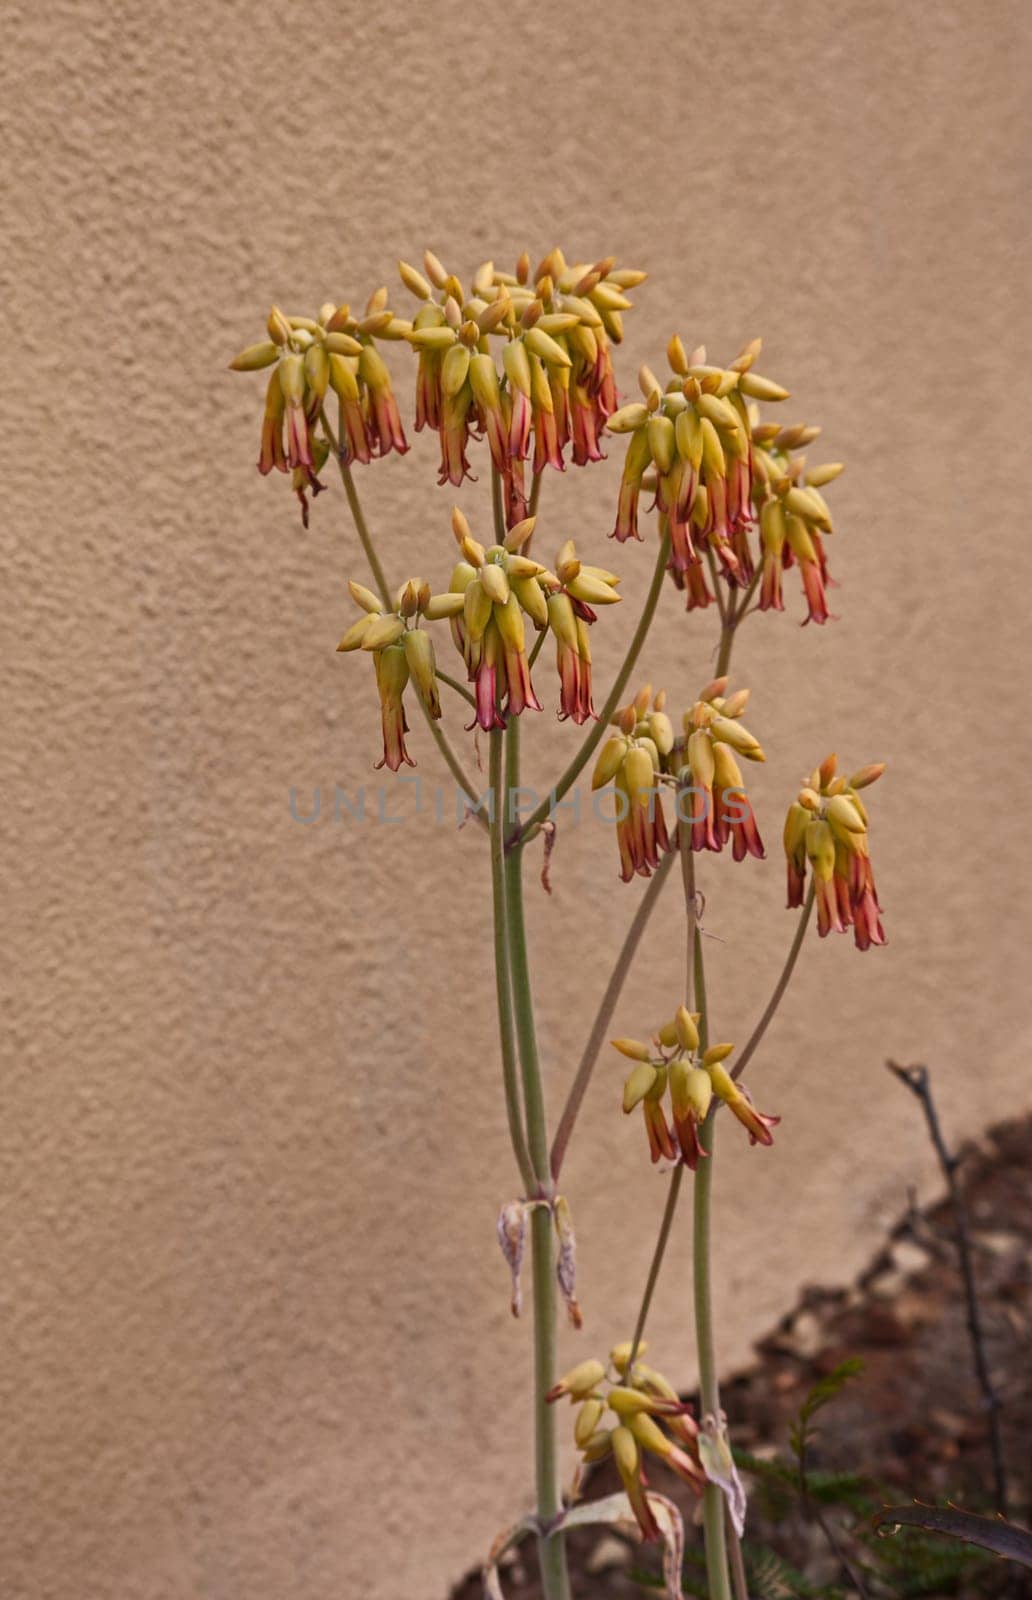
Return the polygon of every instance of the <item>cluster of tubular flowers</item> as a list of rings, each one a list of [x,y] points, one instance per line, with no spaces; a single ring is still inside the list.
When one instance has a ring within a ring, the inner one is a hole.
[[[441,709],[437,687],[435,654],[430,636],[418,626],[420,619],[435,620],[453,617],[462,609],[462,597],[450,593],[433,595],[428,584],[414,577],[397,592],[395,611],[389,611],[372,591],[351,580],[348,590],[363,614],[344,634],[337,648],[343,652],[362,649],[372,653],[381,708],[384,755],[378,764],[396,772],[403,763],[415,765],[405,748],[404,736],[408,729],[402,698],[410,677],[431,718],[440,719]]]
[[[848,778],[836,775],[836,755],[830,755],[811,775],[788,811],[783,836],[788,865],[788,907],[803,905],[807,863],[812,871],[820,936],[853,926],[855,943],[860,950],[886,943],[868,847],[868,816],[858,791],[875,782],[884,773],[884,763],[865,766]]]
[[[549,629],[556,640],[561,693],[559,716],[581,722],[594,715],[591,699],[591,658],[587,629],[596,619],[595,606],[619,603],[617,575],[579,561],[572,540],[562,546],[554,573],[522,552],[533,533],[535,518],[526,518],[509,530],[504,543],[486,548],[473,538],[466,516],[456,507],[451,523],[463,557],[452,572],[450,591],[461,599],[452,616],[453,639],[464,659],[470,681],[474,684],[475,721],[483,730],[505,727],[504,713],[518,715],[528,708],[541,710],[530,676],[524,616],[539,630]]]
[[[540,263],[532,281],[530,257],[522,255],[513,274],[498,270],[488,261],[475,272],[469,292],[431,251],[424,254],[424,274],[405,262],[398,264],[403,283],[422,301],[407,337],[418,353],[416,428],[438,431],[441,447],[440,482],[458,485],[471,474],[467,450],[470,438],[486,438],[494,467],[501,476],[507,528],[527,516],[524,465],[532,450],[535,474],[548,464],[562,471],[568,446],[575,465],[602,458],[599,440],[606,418],[617,408],[610,345],[623,337],[622,312],[632,306],[624,291],[644,281],[644,272],[616,269],[614,259],[570,266],[556,247]],[[502,341],[500,370],[490,349],[491,338]]]
[[[546,1397],[552,1404],[567,1394],[577,1409],[574,1427],[574,1438],[585,1465],[600,1461],[611,1455],[644,1539],[658,1541],[661,1535],[647,1496],[646,1454],[663,1461],[701,1496],[708,1481],[698,1453],[699,1429],[688,1405],[680,1400],[676,1391],[662,1374],[637,1359],[648,1347],[639,1343],[633,1367],[629,1364],[633,1346],[628,1341],[612,1349],[608,1365],[597,1359],[584,1360],[560,1379]]]
[[[719,1043],[701,1052],[698,1030],[699,1015],[681,1006],[672,1020],[662,1026],[648,1043],[626,1038],[611,1041],[615,1049],[636,1063],[625,1083],[623,1094],[623,1112],[628,1115],[641,1104],[652,1161],[679,1159],[694,1172],[700,1158],[708,1154],[699,1141],[699,1129],[706,1120],[715,1097],[725,1103],[750,1134],[750,1143],[773,1144],[771,1130],[781,1119],[758,1111],[745,1090],[735,1082],[723,1065],[735,1046]],[[667,1120],[663,1102],[669,1092],[673,1131]]]
[[[579,725],[595,715],[592,699],[591,653],[588,629],[596,619],[595,606],[618,603],[622,597],[617,593],[618,576],[604,569],[583,564],[577,557],[574,541],[570,540],[561,547],[556,560],[555,575],[560,586],[547,596],[547,623],[556,640],[556,660],[561,689],[559,717],[563,720],[570,718]]]
[[[534,519],[525,519],[511,529],[504,544],[486,548],[473,538],[466,517],[456,507],[451,523],[463,557],[451,573],[450,592],[461,599],[452,619],[453,638],[464,659],[470,681],[474,684],[475,723],[485,730],[505,727],[504,711],[517,716],[527,709],[542,710],[533,688],[527,654],[524,615],[539,616],[547,607],[537,578],[545,575],[545,568],[519,552],[533,531]]]
[[[831,513],[820,491],[844,470],[842,463],[827,463],[807,470],[804,457],[792,454],[811,442],[819,433],[819,428],[800,425],[784,428],[757,423],[753,430],[754,497],[759,510],[762,572],[758,605],[761,610],[783,610],[782,571],[798,565],[808,609],[807,620],[822,624],[830,619],[825,592],[830,581],[823,537],[833,532]]]
[[[684,740],[677,743],[668,765],[679,779],[678,822],[690,827],[692,850],[720,851],[730,838],[734,860],[741,861],[747,854],[762,858],[765,854],[751,803],[746,793],[736,755],[750,761],[762,762],[766,759],[760,744],[740,720],[750,696],[747,688],[726,697],[727,677],[721,677],[704,686],[694,706],[683,716]],[[691,795],[691,811],[683,809],[685,795]]]
[[[653,696],[651,685],[646,685],[631,704],[618,711],[612,720],[616,731],[602,744],[593,773],[592,786],[594,791],[612,785],[616,795],[616,830],[622,881],[629,881],[636,873],[647,878],[659,864],[660,855],[670,848],[659,783],[665,760],[674,749],[674,729],[665,710],[665,693],[661,691]]]
[[[388,370],[374,340],[399,340],[407,335],[411,325],[388,310],[386,287],[371,296],[363,317],[355,318],[347,305],[324,304],[317,319],[285,315],[274,306],[267,321],[268,339],[243,350],[230,364],[232,370],[251,371],[272,368],[267,387],[258,467],[263,476],[273,470],[292,471],[307,525],[307,489],[317,494],[322,487],[316,475],[328,455],[328,443],[313,432],[331,389],[339,401],[339,447],[342,460],[368,463],[373,456],[408,450]]]
[[[671,538],[670,568],[679,587],[686,588],[689,608],[707,605],[712,599],[702,567],[704,555],[712,556],[730,583],[745,586],[754,570],[747,532],[755,517],[752,499],[752,435],[748,403],[751,398],[778,401],[788,398],[788,391],[751,370],[761,345],[759,339],[746,346],[727,369],[708,364],[704,347],[687,355],[677,335],[667,348],[672,374],[665,389],[649,368],[643,367],[638,376],[644,399],[624,406],[608,419],[610,432],[631,434],[623,475],[614,536],[621,541],[637,536],[637,505],[646,478],[655,487],[657,508]]]

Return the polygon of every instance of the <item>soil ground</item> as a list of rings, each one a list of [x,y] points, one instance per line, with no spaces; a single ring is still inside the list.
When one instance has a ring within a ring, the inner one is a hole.
[[[803,1289],[793,1309],[757,1347],[756,1364],[724,1384],[723,1395],[733,1447],[763,1460],[786,1455],[789,1430],[812,1386],[848,1357],[861,1357],[865,1368],[817,1418],[819,1432],[810,1458],[813,1469],[851,1472],[869,1480],[871,1503],[951,1503],[971,1511],[992,1512],[993,1483],[986,1410],[976,1381],[950,1205],[945,1201],[901,1219],[886,1244],[850,1290]],[[1032,1117],[999,1125],[961,1153],[958,1176],[967,1209],[990,1375],[999,1396],[1011,1520],[1029,1528],[1032,1515]],[[834,1585],[843,1597],[861,1592],[845,1578],[825,1535],[794,1501],[770,1496],[759,1476],[744,1474],[751,1505],[745,1538],[751,1548],[774,1550],[815,1585]],[[866,1581],[870,1598],[917,1594],[1012,1600],[1032,1596],[1032,1573],[991,1557],[927,1579],[932,1587],[914,1587],[928,1558],[906,1530],[895,1536],[897,1570]],[[577,1530],[569,1539],[574,1600],[626,1600],[649,1593],[642,1580],[660,1569],[654,1549],[602,1527]],[[650,1474],[651,1486],[678,1502],[686,1521],[686,1579],[697,1573],[702,1545],[695,1496],[658,1462]],[[535,1559],[529,1542],[517,1550],[501,1574],[507,1600],[542,1600]],[[868,1519],[843,1506],[827,1509],[826,1519],[846,1550],[864,1555]],[[620,1487],[611,1465],[602,1464],[584,1484],[585,1499],[595,1499]],[[481,1575],[472,1572],[453,1592],[451,1600],[480,1600]],[[789,1586],[779,1591],[786,1596],[807,1591]],[[779,1595],[776,1581],[763,1593]]]

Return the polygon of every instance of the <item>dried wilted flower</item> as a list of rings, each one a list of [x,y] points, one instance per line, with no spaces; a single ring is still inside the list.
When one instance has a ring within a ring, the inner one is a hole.
[[[616,831],[623,881],[628,881],[637,873],[648,878],[659,863],[659,855],[670,848],[658,779],[662,769],[662,760],[673,749],[673,730],[664,708],[665,696],[662,692],[653,698],[651,685],[645,687],[632,703],[617,713],[612,722],[617,731],[602,745],[591,780],[594,791],[613,783],[617,801]]]
[[[884,772],[884,764],[873,764],[862,768],[847,779],[836,775],[837,758],[831,754],[812,774],[787,813],[784,842],[788,865],[788,906],[803,905],[807,862],[812,870],[818,914],[818,931],[821,936],[853,926],[856,947],[862,950],[886,943],[868,847],[868,816],[858,791],[876,781]]]

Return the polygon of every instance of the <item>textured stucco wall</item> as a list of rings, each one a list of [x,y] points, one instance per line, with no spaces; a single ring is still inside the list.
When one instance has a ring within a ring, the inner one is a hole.
[[[528,1449],[518,1399],[528,1368],[528,1327],[511,1323],[492,1231],[496,1206],[515,1189],[499,1105],[481,841],[412,815],[402,828],[292,823],[287,790],[368,782],[377,732],[368,664],[334,656],[359,558],[336,486],[302,535],[287,488],[254,473],[260,383],[224,370],[274,300],[296,307],[361,296],[429,242],[460,270],[560,241],[586,259],[611,251],[651,272],[628,328],[624,375],[660,355],[672,325],[728,354],[752,334],[849,471],[835,488],[839,624],[800,632],[790,617],[750,623],[738,660],[770,758],[755,787],[771,844],[792,783],[827,748],[892,764],[874,802],[874,847],[891,947],[861,959],[844,939],[813,948],[762,1063],[762,1097],[785,1116],[772,1152],[728,1138],[720,1163],[719,1329],[729,1364],[806,1279],[844,1280],[864,1258],[913,1178],[934,1182],[913,1113],[880,1068],[886,1052],[935,1061],[951,1134],[1026,1100],[1025,959],[1027,541],[1018,462],[1029,437],[1025,284],[1029,12],[1022,0],[902,7],[889,0],[522,10],[430,4],[7,3],[0,73],[4,466],[3,937],[0,1589],[7,1600],[333,1600],[345,1595],[433,1600],[528,1498]],[[620,1069],[604,1063],[569,1168],[588,1328],[561,1340],[564,1360],[628,1330],[663,1196],[615,1102]],[[552,900],[530,896],[549,1093],[561,1093],[638,887],[617,885],[612,840],[588,825],[563,829]],[[776,849],[765,871],[706,865],[718,1032],[741,1037],[764,1000],[790,933]],[[429,443],[362,474],[393,572],[444,572],[453,552]],[[544,547],[572,531],[605,560],[618,463],[546,485]],[[625,1032],[650,1027],[679,984],[676,896],[671,895],[621,1013]],[[683,700],[707,673],[710,635],[667,596],[649,673]],[[683,1236],[655,1310],[654,1352],[682,1380],[691,1378]],[[650,559],[639,547],[619,553],[631,604],[596,630],[599,677],[615,665]],[[541,717],[531,769],[544,781],[575,736]],[[438,772],[425,733],[412,738],[425,775]],[[483,524],[484,482],[465,501]]]

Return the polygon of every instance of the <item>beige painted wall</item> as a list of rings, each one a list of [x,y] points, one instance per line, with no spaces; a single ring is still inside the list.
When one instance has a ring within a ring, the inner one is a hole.
[[[353,1595],[434,1600],[528,1498],[528,1446],[519,1403],[528,1369],[528,1327],[510,1322],[493,1216],[515,1185],[500,1114],[480,841],[410,814],[404,827],[296,825],[287,790],[369,783],[377,736],[369,666],[332,653],[349,611],[342,578],[362,567],[335,488],[302,535],[286,488],[254,472],[260,384],[224,370],[274,299],[299,308],[366,292],[429,242],[461,270],[561,241],[587,259],[611,250],[652,273],[629,325],[624,381],[679,328],[727,355],[752,334],[849,471],[835,490],[839,624],[821,632],[769,617],[749,625],[738,659],[770,758],[755,786],[770,843],[797,775],[833,745],[852,763],[885,757],[892,773],[874,798],[874,850],[892,944],[861,959],[844,939],[813,947],[756,1078],[785,1121],[771,1153],[728,1139],[720,1161],[720,1334],[731,1365],[806,1279],[844,1281],[865,1258],[913,1179],[935,1183],[913,1111],[881,1070],[885,1053],[934,1061],[951,1135],[1027,1102],[1027,956],[1027,516],[1020,458],[1028,439],[1027,191],[1029,10],[1022,0],[901,7],[889,0],[522,10],[456,5],[7,3],[2,85],[4,382],[4,983],[0,1588],[6,1600],[333,1600]],[[618,1115],[616,1062],[602,1065],[567,1180],[580,1231],[585,1334],[561,1340],[570,1360],[628,1332],[663,1196],[639,1134]],[[562,830],[553,899],[531,895],[549,1095],[561,1095],[637,888],[617,884],[612,839],[590,825]],[[758,1013],[790,934],[777,850],[764,870],[705,865],[719,1033],[740,1036]],[[445,572],[452,550],[428,443],[361,475],[393,572]],[[617,463],[546,486],[545,548],[572,531],[605,560]],[[679,984],[678,910],[671,896],[621,1014],[626,1031],[652,1026]],[[667,596],[649,671],[683,701],[708,673],[710,637]],[[682,1381],[693,1376],[683,1234],[656,1309],[653,1352]],[[640,547],[618,553],[632,603],[596,630],[599,677],[613,669],[650,561]],[[573,745],[547,714],[531,763],[541,782]],[[424,732],[415,732],[422,773],[438,773]],[[465,501],[483,523],[483,483]]]

